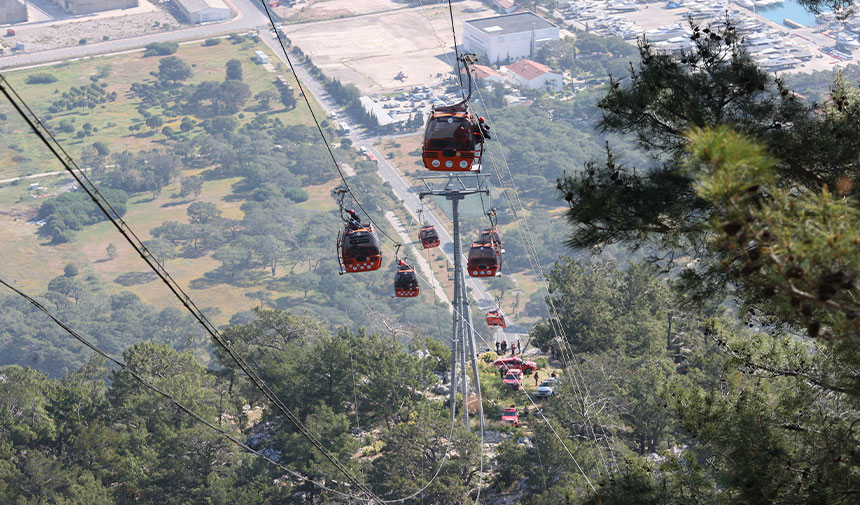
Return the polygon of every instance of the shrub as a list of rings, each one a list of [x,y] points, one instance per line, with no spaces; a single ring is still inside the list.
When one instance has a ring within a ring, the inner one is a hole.
[[[221,43],[221,39],[209,38],[211,39],[206,39],[203,45],[206,46],[213,46],[217,45]]]
[[[160,56],[164,56],[174,54],[178,49],[178,43],[172,42],[153,42],[145,46],[144,57],[157,55]]]
[[[27,77],[26,82],[28,84],[47,84],[56,82],[57,78],[51,74],[47,73],[37,73],[31,75]]]
[[[78,267],[76,267],[76,265],[70,263],[70,264],[65,265],[64,270],[64,275],[67,277],[73,277],[77,276],[79,272]]]
[[[495,362],[498,358],[498,355],[493,351],[489,351],[482,354],[481,358],[484,362],[491,363]]]
[[[297,203],[300,203],[308,200],[309,196],[306,190],[299,187],[288,187],[283,192],[285,197]]]
[[[85,45],[87,43],[87,39],[85,38],[83,38],[79,40],[79,45]]]

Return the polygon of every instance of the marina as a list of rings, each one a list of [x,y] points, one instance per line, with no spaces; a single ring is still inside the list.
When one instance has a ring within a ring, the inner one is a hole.
[[[794,0],[671,0],[667,2],[635,2],[631,0],[576,0],[561,4],[555,13],[569,28],[622,38],[632,43],[643,37],[659,49],[676,53],[693,49],[691,24],[718,29],[728,20],[744,38],[748,52],[763,68],[776,72],[805,72],[834,69],[857,60],[860,56],[860,16],[825,12],[816,16],[807,11]]]

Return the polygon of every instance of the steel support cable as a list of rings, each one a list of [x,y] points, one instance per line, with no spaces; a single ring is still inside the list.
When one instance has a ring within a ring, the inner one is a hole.
[[[592,490],[596,492],[596,489],[582,469],[565,443],[561,438],[547,417],[543,414],[542,409],[540,409],[528,393],[523,386],[521,389],[534,407],[535,407],[536,411],[547,424],[557,439],[561,444],[580,472],[585,478],[587,483]]]
[[[0,278],[0,284],[17,294],[43,313],[75,339],[98,355],[113,363],[147,388],[166,399],[183,412],[210,429],[217,432],[239,447],[252,455],[262,459],[300,480],[312,484],[321,489],[349,499],[358,499],[366,502],[370,500],[330,488],[311,479],[281,464],[237,439],[227,431],[213,424],[180,402],[172,395],[154,385],[121,360],[110,355],[88,340],[55,316],[39,302]]]
[[[512,211],[513,211],[516,218],[520,223],[521,233],[526,241],[527,245],[527,250],[529,254],[529,260],[533,269],[540,272],[541,276],[545,276],[542,267],[537,257],[536,247],[530,237],[523,228],[522,221],[518,215],[513,205],[510,205]],[[560,332],[564,338],[566,343],[566,337],[563,333],[563,328],[560,327],[560,323],[554,320],[553,314],[550,311],[544,299],[544,304],[547,310],[554,335],[558,338],[560,338]],[[511,202],[511,197],[508,193],[507,188],[499,172],[495,157],[492,152],[490,152],[491,162],[496,170],[495,170],[497,178],[505,191],[506,198]],[[442,41],[427,14],[423,3],[419,0],[424,16],[427,20],[435,37],[440,44],[440,46],[444,49],[445,45]],[[448,0],[448,7],[452,30],[454,33],[455,51],[457,49],[456,40],[455,27],[453,17],[453,12],[451,7],[450,0]],[[572,385],[579,396],[582,397],[583,405],[587,404],[584,394],[581,392],[574,375]],[[479,86],[476,86],[480,99],[486,111],[487,108],[484,100]],[[514,191],[521,209],[522,208],[522,204],[515,186],[514,187]],[[612,447],[606,442],[614,461],[615,457]],[[507,160],[502,151],[502,156],[506,166],[507,166]],[[460,78],[460,84],[461,92],[463,92],[462,78]],[[598,423],[605,438],[606,434],[601,425]],[[555,317],[557,320],[557,313],[553,306],[553,312],[555,313]],[[483,131],[481,131],[482,138],[486,141]],[[582,377],[581,373],[576,367],[576,372]],[[514,184],[512,174],[510,176],[512,184]],[[492,118],[489,117],[489,112],[487,116],[492,124]],[[496,136],[497,142],[501,145],[498,136]],[[537,268],[535,268],[534,262],[537,262]],[[595,441],[597,441],[597,437],[595,433]],[[600,459],[603,461],[602,453]],[[459,72],[459,62],[458,64],[458,74]],[[510,174],[510,169],[508,166],[508,171]],[[555,325],[559,323],[559,327]],[[584,385],[584,377],[583,380],[583,387]]]
[[[584,376],[579,367],[573,363],[573,353],[570,347],[553,298],[548,296],[549,302],[544,298],[543,302],[549,316],[551,326],[554,334],[560,341],[562,354],[579,377],[586,396],[590,396]],[[545,272],[537,254],[537,249],[533,239],[533,234],[530,229],[527,220],[520,216],[516,208],[511,205],[511,209],[520,227],[521,235],[525,238],[531,266],[539,272],[545,290],[549,296],[549,288]],[[504,164],[507,169],[511,183],[512,193],[516,200],[512,198],[508,188],[500,174],[494,155],[490,152],[491,158],[497,177],[510,204],[516,202],[519,206],[520,210],[524,212],[525,208],[521,200],[513,179],[513,175],[503,151],[500,150]],[[598,420],[597,424],[607,442],[607,448],[609,449],[612,460],[617,464],[617,460],[603,425]],[[479,98],[486,108],[486,104],[478,87]],[[586,416],[588,412],[585,397],[583,401],[586,411]],[[501,146],[501,141],[497,135],[497,141]],[[570,355],[565,357],[565,350]],[[597,439],[596,433],[594,434],[595,442]]]
[[[460,58],[458,45],[456,35],[453,14],[452,4],[451,0],[448,0],[448,7],[452,29],[452,33],[455,52],[456,71],[459,83],[461,90],[461,94],[463,91],[463,85],[462,72],[460,68]],[[464,92],[464,100],[466,96]],[[467,72],[469,67],[466,67]]]
[[[445,461],[450,453],[450,442],[453,436],[455,425],[455,418],[451,417],[451,425],[447,439],[449,443],[446,447],[442,460],[429,481],[421,488],[412,494],[397,500],[389,501],[384,501],[384,503],[402,502],[413,498],[423,493],[435,481],[444,465]],[[362,296],[359,298],[368,310],[368,311],[373,312],[373,310]]]
[[[494,154],[490,149],[490,156],[494,171],[520,229],[520,234],[525,240],[529,263],[533,269],[540,275],[547,293],[549,296],[549,288],[545,272],[539,259],[531,231],[525,218],[521,216],[515,205],[518,205],[521,211],[525,211],[514,182],[512,173],[503,151],[500,152],[511,181],[511,189],[507,186],[501,174]],[[586,398],[590,396],[584,376],[579,368],[572,359],[573,353],[569,346],[565,332],[553,300],[550,296],[548,303],[545,297],[543,302],[548,315],[550,324],[554,335],[561,345],[562,357],[567,360],[567,368],[572,368],[575,374],[571,377],[572,385],[582,399],[586,417],[590,417]],[[612,459],[617,465],[617,460],[602,423],[596,422],[606,441]],[[486,112],[487,107],[479,87],[478,94]],[[598,438],[592,425],[590,427],[596,443]],[[604,459],[601,451],[600,458],[609,473],[609,469]],[[498,138],[498,129],[495,134],[497,142],[501,147],[502,141]],[[584,394],[577,383],[581,381]],[[565,356],[565,350],[569,353],[571,357]],[[487,118],[492,122],[487,111]]]
[[[564,447],[567,453],[579,471],[584,477],[591,488],[591,489],[596,491],[590,480],[576,459],[566,445],[562,440],[549,420],[540,412],[541,416],[550,428],[555,436]],[[524,386],[521,389],[528,397],[532,404],[537,406],[528,394]],[[469,325],[474,333],[478,331],[473,326]]]
[[[392,237],[380,226],[375,222],[371,216],[354,195],[338,162],[331,146],[313,109],[304,87],[295,71],[295,68],[289,55],[280,33],[276,26],[270,10],[266,0],[260,0],[269,20],[271,26],[280,45],[291,71],[296,79],[296,82],[307,106],[313,120],[320,134],[322,140],[337,171],[341,178],[344,185],[358,206],[367,217],[370,223],[374,225],[383,235],[394,243],[400,242]]]
[[[483,476],[484,470],[484,431],[481,429],[481,445],[479,474]],[[482,394],[480,388],[476,388],[478,397],[479,407],[479,418],[482,422],[480,423],[483,427],[484,415]],[[416,276],[420,279],[434,291],[434,300],[435,298],[435,290],[430,280],[421,275],[417,269],[415,272]],[[469,325],[474,335],[475,334],[490,348],[492,347],[482,335],[470,324]],[[467,321],[466,317],[452,304],[451,305],[453,313],[463,321]],[[479,486],[475,503],[477,505],[480,494],[480,484]],[[454,421],[455,417],[452,417],[452,435],[453,431]],[[480,381],[480,377],[474,377],[475,382]],[[406,498],[416,497],[418,493],[416,493]],[[370,309],[366,302],[362,299],[363,303]],[[423,488],[426,489],[431,484],[429,483]],[[435,474],[438,475],[441,465]],[[465,297],[465,282],[463,288]],[[455,372],[456,371],[452,370],[452,377]],[[431,276],[433,275],[431,267]],[[446,449],[446,454],[448,453],[448,449]]]
[[[283,404],[271,390],[234,350],[217,329],[166,270],[152,255],[133,231],[81,169],[8,82],[3,74],[0,74],[0,89],[16,110],[50,151],[63,165],[119,232],[192,315],[204,328],[218,345],[222,347],[234,361],[246,374],[260,391],[273,403],[296,428],[307,439],[346,477],[373,501],[382,502],[352,472],[336,459],[304,425],[296,415]]]
[[[269,8],[265,0],[260,0],[265,10],[289,66],[291,70],[296,77],[296,81],[307,105],[310,113],[337,170],[341,177],[343,183],[350,195],[372,224],[376,224],[373,220],[370,215],[355,196],[348,184],[344,175],[330,145],[327,140],[320,124],[313,110],[308,97],[300,80],[296,74],[295,69],[281,36],[276,27]],[[409,496],[395,500],[379,500],[385,503],[392,503],[404,501],[413,498],[419,494],[430,485],[429,481],[426,487],[423,489]],[[381,226],[377,225],[376,228],[387,238],[395,244],[399,244],[399,241],[392,238]],[[433,478],[434,480],[441,469],[441,463]],[[432,284],[428,284],[432,289]],[[416,275],[421,276],[419,275],[416,270]]]

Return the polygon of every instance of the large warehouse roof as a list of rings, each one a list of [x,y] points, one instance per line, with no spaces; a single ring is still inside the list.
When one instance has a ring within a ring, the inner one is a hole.
[[[208,8],[221,9],[227,9],[229,8],[223,0],[175,0],[176,3],[181,5],[184,10],[188,12],[197,12]]]
[[[549,22],[529,11],[512,14],[496,16],[464,21],[476,28],[477,28],[490,35],[498,35],[530,31],[555,27],[555,25]]]

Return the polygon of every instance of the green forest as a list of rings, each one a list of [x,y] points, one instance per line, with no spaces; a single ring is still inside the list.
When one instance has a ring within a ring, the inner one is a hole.
[[[724,29],[694,28],[693,49],[678,56],[661,52],[642,40],[634,50],[589,35],[547,47],[540,56],[580,76],[610,73],[607,83],[565,97],[537,93],[529,106],[504,106],[502,88],[483,88],[475,106],[492,121],[500,196],[496,201],[511,270],[545,267],[546,288],[527,301],[526,313],[539,319],[522,342],[538,370],[513,387],[501,380],[493,350],[479,353],[477,373],[483,397],[456,399],[472,408],[472,431],[450,416],[448,311],[422,300],[387,302],[390,280],[337,276],[331,231],[343,226],[336,211],[308,205],[336,178],[314,127],[251,114],[241,64],[227,63],[224,80],[187,83],[194,71],[177,56],[164,56],[154,77],[131,87],[145,126],[170,148],[124,151],[89,142],[81,156],[119,212],[177,183],[185,212],[152,227],[144,245],[162,262],[211,257],[218,265],[193,280],[191,286],[259,286],[254,310],[234,310],[216,343],[185,310],[157,308],[129,291],[107,291],[101,280],[70,263],[35,296],[37,302],[116,362],[86,347],[27,301],[6,290],[0,303],[0,504],[361,504],[803,505],[860,503],[860,164],[860,91],[854,67],[839,73],[778,77],[759,68],[731,24]],[[71,191],[39,205],[45,248],[73,242],[104,221],[83,194]],[[353,150],[342,144],[336,153],[356,168],[350,190],[375,217],[398,202]],[[59,115],[111,95],[78,88],[51,104]],[[227,180],[242,217],[202,197],[204,185]],[[412,329],[399,333],[370,311],[354,312],[356,298]],[[188,118],[188,129],[164,131],[161,115]],[[551,394],[539,398],[539,381],[558,377]],[[278,96],[258,93],[254,107],[269,108]],[[803,1],[805,7],[833,7],[837,2]],[[155,279],[130,275],[128,286]],[[511,407],[519,412],[516,423],[504,419]],[[283,107],[300,107],[288,92]],[[481,414],[487,430],[475,429]]]

